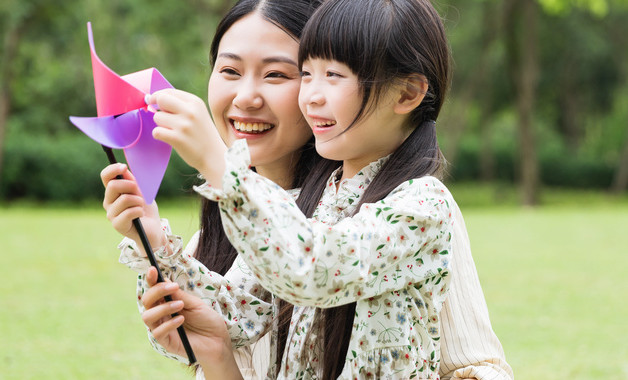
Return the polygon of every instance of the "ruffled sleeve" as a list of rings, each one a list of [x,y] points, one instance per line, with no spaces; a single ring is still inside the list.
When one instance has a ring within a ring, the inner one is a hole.
[[[447,276],[448,259],[451,236],[451,215],[449,209],[451,196],[442,183],[431,176],[405,182],[383,200],[373,204],[364,204],[357,214],[332,225],[304,217],[291,197],[277,185],[249,170],[249,157],[246,141],[238,140],[228,152],[222,190],[206,185],[196,189],[202,195],[219,202],[224,227],[228,237],[264,287],[295,305],[323,307],[332,307],[371,297],[419,282],[439,283]],[[434,294],[435,304],[441,303],[447,288],[443,285],[442,295]]]
[[[232,344],[236,349],[256,342],[271,326],[273,319],[273,305],[272,295],[259,284],[244,262],[237,260],[224,277],[207,269],[204,265],[192,256],[198,243],[198,231],[183,251],[180,237],[172,235],[168,223],[163,221],[170,248],[160,247],[154,252],[163,276],[178,284],[185,291],[197,296],[223,316],[232,339]],[[144,273],[150,266],[148,259],[140,254],[134,241],[125,238],[119,246],[121,250],[120,262],[139,273],[137,284],[137,302],[140,313],[145,310],[140,298],[148,288]],[[148,330],[150,341],[154,348],[163,355],[187,364],[187,358],[171,354],[158,344]],[[171,251],[170,255],[164,254]]]

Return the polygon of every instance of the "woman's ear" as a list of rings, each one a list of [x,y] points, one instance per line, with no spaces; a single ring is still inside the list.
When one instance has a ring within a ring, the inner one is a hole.
[[[406,114],[411,112],[420,105],[428,90],[429,85],[426,77],[422,75],[413,75],[404,79],[398,88],[399,88],[399,93],[397,101],[395,102],[394,109],[395,113],[400,114]]]

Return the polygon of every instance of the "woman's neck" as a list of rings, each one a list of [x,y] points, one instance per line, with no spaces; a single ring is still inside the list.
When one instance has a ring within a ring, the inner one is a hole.
[[[285,161],[262,165],[256,165],[255,168],[258,174],[264,177],[269,179],[278,185],[287,190],[293,188],[294,174],[294,164],[290,161]]]

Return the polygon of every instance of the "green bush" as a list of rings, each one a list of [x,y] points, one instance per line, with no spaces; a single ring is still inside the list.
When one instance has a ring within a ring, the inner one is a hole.
[[[103,187],[99,176],[100,172],[108,163],[106,156],[98,144],[80,134],[69,134],[55,137],[45,136],[19,136],[10,140],[5,150],[4,165],[0,187],[0,199],[6,200],[23,199],[50,201],[75,201],[89,199],[100,199],[103,195]],[[188,191],[196,180],[195,172],[174,153],[157,197],[174,197]],[[121,151],[115,153],[120,161],[125,161]]]
[[[49,201],[60,201],[99,200],[104,195],[99,173],[109,162],[99,145],[79,133],[56,136],[15,136],[10,139],[5,151],[4,164],[0,186],[0,200],[8,201],[18,199]],[[612,182],[614,171],[613,166],[605,162],[584,156],[572,155],[556,149],[540,152],[541,181],[546,185],[573,188],[608,188]],[[195,170],[191,168],[173,151],[170,163],[158,194],[158,198],[171,198],[190,193],[192,185],[198,183]],[[480,179],[479,148],[478,144],[466,141],[460,148],[456,161],[448,168],[451,181],[476,181]],[[516,151],[505,146],[495,148],[495,179],[502,182],[514,183],[518,175]],[[116,151],[119,161],[125,161],[121,151]]]
[[[561,151],[540,152],[539,161],[541,180],[544,185],[568,188],[608,189],[611,185],[615,170],[614,166],[604,161],[582,155],[571,154]],[[463,144],[460,148],[456,161],[448,169],[452,181],[475,181],[480,180],[479,147],[473,144]],[[517,151],[505,147],[497,147],[494,152],[495,172],[495,181],[515,183],[519,175]]]

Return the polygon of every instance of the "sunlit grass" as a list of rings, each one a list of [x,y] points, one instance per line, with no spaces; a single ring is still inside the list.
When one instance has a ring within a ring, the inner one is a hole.
[[[628,203],[625,197],[613,197],[599,193],[548,190],[543,195],[544,206],[532,209],[517,207],[517,192],[506,187],[500,201],[493,201],[496,188],[469,184],[450,186],[465,215],[475,260],[490,310],[492,322],[518,379],[577,379],[628,378],[628,321],[628,306],[624,300],[628,291],[628,281],[625,272],[628,267]],[[118,235],[110,226],[98,204],[85,208],[28,205],[23,204],[0,207],[0,225],[4,270],[0,287],[0,379],[163,379],[191,378],[185,368],[154,353],[147,342],[144,328],[135,306],[135,274],[117,262]],[[187,241],[197,226],[196,202],[188,200],[161,204],[161,213]]]

